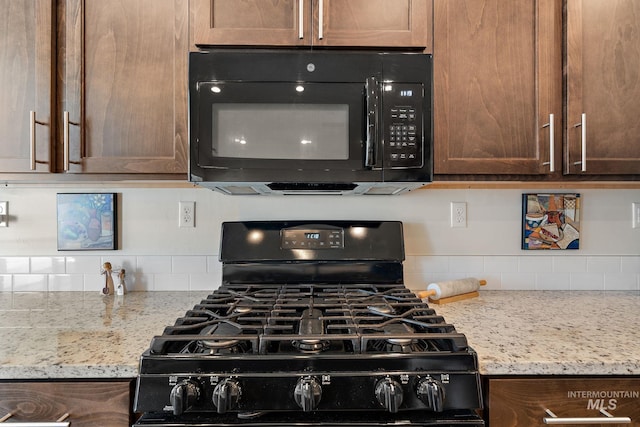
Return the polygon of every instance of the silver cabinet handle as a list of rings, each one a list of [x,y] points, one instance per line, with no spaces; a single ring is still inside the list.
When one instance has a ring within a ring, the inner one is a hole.
[[[549,162],[544,162],[543,165],[549,165],[550,172],[555,172],[555,133],[554,114],[549,114],[549,123],[543,125],[543,128],[549,127],[549,147],[550,153],[549,158]]]
[[[550,410],[545,408],[545,412],[550,416],[542,419],[545,424],[560,425],[572,425],[595,424],[630,424],[632,420],[628,417],[615,417],[603,409],[599,410],[606,417],[559,417]]]
[[[299,39],[303,39],[304,37],[304,1],[306,0],[299,0],[298,2],[299,16],[298,15],[299,21],[298,23],[299,27]]]
[[[64,124],[63,127],[63,170],[68,172],[69,168],[69,123],[70,125],[69,112],[64,110],[63,117]]]
[[[318,39],[321,40],[323,39],[323,17],[324,11],[323,4],[323,0],[319,0],[319,4],[318,9],[319,7],[318,16]]]
[[[36,170],[36,162],[37,164],[36,155],[36,125],[46,125],[47,123],[36,120],[36,111],[30,111],[30,170]]]
[[[36,111],[30,111],[30,170],[36,170],[36,157],[35,153],[36,149]]]
[[[10,412],[0,419],[0,423],[4,427],[70,427],[70,421],[64,421],[70,416],[66,413],[54,422],[4,422],[14,415]]]
[[[586,145],[587,141],[586,126],[586,113],[582,113],[581,118],[581,122],[574,125],[574,127],[581,127],[581,162],[574,162],[574,165],[581,164],[581,171],[584,172],[586,171]]]

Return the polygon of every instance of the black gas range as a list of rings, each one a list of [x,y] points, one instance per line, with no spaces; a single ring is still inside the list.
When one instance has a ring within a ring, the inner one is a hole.
[[[483,426],[475,411],[482,403],[476,353],[467,345],[467,338],[403,285],[403,223],[390,221],[254,221],[223,223],[220,256],[223,266],[222,285],[154,338],[141,358],[134,410],[143,414],[136,426],[283,426],[287,425],[366,426],[401,424],[412,426]]]

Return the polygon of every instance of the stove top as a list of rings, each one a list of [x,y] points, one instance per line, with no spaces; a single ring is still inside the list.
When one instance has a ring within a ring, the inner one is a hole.
[[[467,339],[401,284],[369,286],[363,285],[224,285],[199,303],[152,341],[150,352],[157,355],[199,354],[205,356],[240,354],[247,355],[348,354],[377,354],[387,352],[412,353],[466,351]]]
[[[224,223],[220,258],[223,263],[222,285],[203,299],[152,340],[149,348],[141,357],[134,411],[146,413],[146,419],[161,417],[198,420],[205,418],[222,421],[230,415],[238,420],[275,417],[268,425],[302,414],[325,414],[322,419],[329,420],[335,413],[371,415],[403,413],[424,421],[426,413],[437,425],[444,425],[461,411],[473,422],[480,420],[472,411],[482,406],[477,359],[465,336],[403,285],[404,248],[401,222],[352,222],[283,221]]]

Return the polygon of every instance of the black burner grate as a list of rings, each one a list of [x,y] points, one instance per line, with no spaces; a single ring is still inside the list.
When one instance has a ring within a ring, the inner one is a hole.
[[[466,338],[403,285],[315,285],[224,285],[198,304],[151,342],[151,353],[158,354],[200,353],[204,355],[245,353],[270,354],[360,353],[411,352],[453,352],[467,350]]]

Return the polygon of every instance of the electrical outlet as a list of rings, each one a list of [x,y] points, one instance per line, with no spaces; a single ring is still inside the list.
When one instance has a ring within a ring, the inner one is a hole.
[[[640,202],[633,202],[632,205],[632,228],[640,228]]]
[[[7,227],[8,225],[8,202],[6,201],[0,201],[0,227]]]
[[[179,227],[184,228],[190,228],[195,227],[195,202],[191,201],[180,201],[179,204]]]
[[[451,202],[451,228],[465,228],[467,225],[467,207],[466,202]]]

